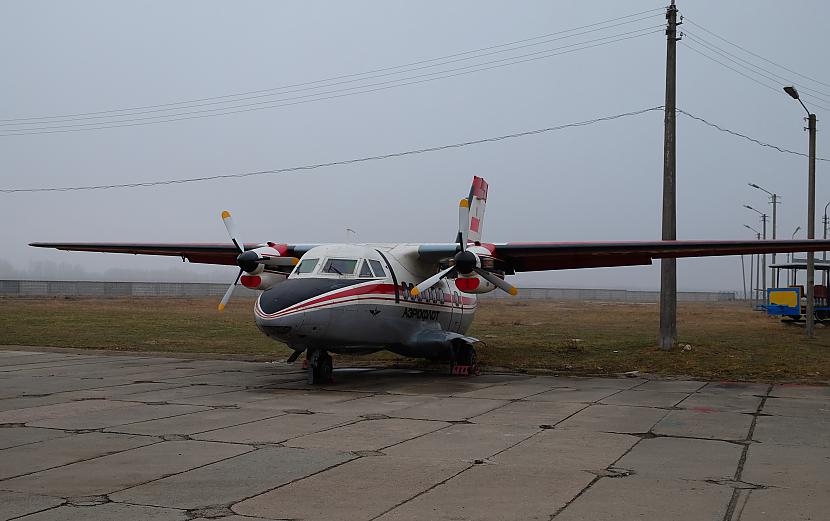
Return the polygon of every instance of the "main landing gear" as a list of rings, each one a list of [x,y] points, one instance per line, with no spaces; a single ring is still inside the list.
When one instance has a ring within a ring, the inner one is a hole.
[[[308,349],[306,357],[306,365],[308,372],[308,384],[314,385],[326,384],[332,382],[333,364],[331,355],[325,349]]]
[[[450,362],[450,372],[452,375],[465,376],[476,376],[480,374],[477,356],[475,348],[468,344],[454,346]]]

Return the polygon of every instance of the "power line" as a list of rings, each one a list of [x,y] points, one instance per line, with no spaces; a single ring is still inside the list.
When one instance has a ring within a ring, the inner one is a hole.
[[[688,49],[736,73],[753,82],[774,92],[779,96],[781,93],[780,86],[778,86],[776,81],[776,86],[772,86],[758,79],[758,78],[745,73],[709,55],[692,45],[690,45],[688,41],[683,41],[682,44]],[[819,108],[826,110],[830,110],[826,107],[813,101],[812,104]],[[821,99],[814,96],[804,94],[804,96],[808,96],[814,99]],[[759,75],[765,78],[775,81],[774,78],[770,78],[764,75]],[[742,66],[746,69],[749,69],[745,66]],[[696,41],[694,45],[698,45]]]
[[[815,79],[800,73],[766,58],[743,47],[726,39],[698,24],[687,17],[684,17],[683,20],[699,28],[709,34],[753,56],[798,76],[822,85],[830,88],[830,84]]]
[[[820,99],[826,102],[830,102],[830,95],[821,91],[807,87],[794,81],[790,78],[785,77],[755,64],[723,49],[710,42],[687,31],[683,34],[697,43],[741,67],[776,83],[782,81],[786,84],[796,85],[802,90],[815,93],[812,97]]]
[[[160,113],[216,105],[221,105],[294,93],[310,91],[347,84],[423,70],[481,58],[541,45],[588,34],[598,31],[653,18],[653,15],[599,28],[517,46],[450,60],[441,59],[427,60],[431,62],[442,60],[438,63],[433,63],[416,67],[402,66],[391,67],[386,69],[398,69],[393,72],[369,75],[365,73],[350,75],[351,79],[333,82],[326,80],[319,80],[311,83],[325,83],[321,85],[310,86],[296,85],[301,88],[286,91],[289,87],[270,89],[267,94],[258,93],[244,97],[236,97],[232,100],[212,101],[207,101],[203,103],[189,102],[179,102],[175,108],[155,108],[148,110],[121,110],[122,114],[100,115],[90,115],[79,117],[28,118],[41,120],[50,119],[49,121],[36,121],[26,122],[18,120],[0,120],[0,126],[25,125],[36,125],[100,119],[109,119],[134,116],[143,114]],[[631,34],[638,31],[631,31],[599,39],[606,39]],[[529,56],[529,54],[505,58],[505,60]],[[175,114],[159,114],[159,118],[170,117]],[[214,110],[225,110],[232,107],[221,107]],[[103,124],[107,122],[90,123],[90,125]],[[598,40],[589,40],[583,43],[589,43]],[[570,46],[580,45],[581,43],[575,43]],[[468,67],[472,67],[483,64],[475,64]],[[484,62],[484,64],[495,62]],[[430,74],[439,74],[440,72]]]
[[[218,109],[208,109],[161,116],[152,116],[107,122],[60,125],[23,129],[19,128],[7,129],[0,137],[85,131],[145,125],[211,117],[289,106],[385,90],[410,85],[423,83],[524,63],[539,60],[654,34],[663,31],[652,31],[647,28],[560,47],[463,67],[359,86],[264,102],[257,102]],[[405,80],[434,76],[414,81]],[[386,85],[368,90],[370,86]],[[553,52],[561,49],[568,49],[560,52]],[[282,101],[291,101],[287,103],[278,103]],[[591,42],[600,42],[586,45]],[[623,35],[629,36],[616,38]]]
[[[373,156],[323,163],[277,169],[189,178],[117,184],[58,187],[7,189],[0,189],[0,193],[30,193],[80,191],[146,187],[201,182],[215,180],[237,178],[286,173],[353,164],[434,152],[523,137],[608,121],[663,110],[663,105],[574,123],[469,141]],[[757,145],[775,150],[782,153],[804,157],[808,155],[764,142],[736,131],[726,128],[678,108],[676,112],[717,130],[749,141]],[[830,161],[830,159],[818,157],[817,161]]]
[[[736,131],[731,130],[709,121],[703,118],[687,112],[681,109],[677,109],[677,112],[717,130],[746,140],[763,147],[767,147],[782,153],[795,155],[803,157],[809,157],[809,155],[805,153],[799,152],[784,148],[764,142]],[[817,157],[817,161],[830,161],[830,158]]]
[[[511,46],[573,32],[584,29],[597,28],[593,30],[603,30],[660,16],[659,13],[634,20],[630,20],[612,25],[607,24],[663,10],[656,8],[573,28],[515,41],[480,48],[394,66],[384,67],[363,72],[343,75],[305,82],[286,85],[279,87],[188,100],[161,104],[138,106],[127,108],[59,115],[19,118],[0,119],[0,122],[19,122],[35,120],[54,119],[117,113],[176,106],[252,95],[285,90],[290,88],[303,87],[332,81],[401,69],[417,65],[436,62],[458,57]],[[511,49],[507,49],[497,52],[507,52],[529,46],[525,45]],[[585,34],[593,31],[586,31],[578,34]],[[465,59],[472,59],[479,56],[473,56]],[[548,42],[541,42],[533,45],[537,45]],[[574,34],[567,37],[578,36]],[[229,100],[234,102],[239,100]],[[603,25],[607,27],[598,27]],[[430,65],[435,66],[442,64]]]
[[[124,188],[131,188],[190,183],[233,178],[241,178],[273,174],[277,174],[316,169],[327,167],[374,161],[465,147],[473,145],[495,142],[551,132],[569,128],[580,127],[661,110],[662,105],[649,108],[567,124],[463,142],[373,156],[293,167],[259,171],[188,178],[131,183],[99,185],[59,187],[7,189],[0,189],[0,193],[24,193],[82,191]]]

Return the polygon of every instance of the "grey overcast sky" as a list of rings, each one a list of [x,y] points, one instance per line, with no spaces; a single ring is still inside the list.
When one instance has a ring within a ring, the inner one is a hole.
[[[169,112],[73,121],[51,120],[3,121],[0,132],[148,117],[301,96],[410,77],[606,38],[605,45],[475,73],[355,95],[221,116],[85,131],[0,136],[0,189],[140,182],[283,168],[427,147],[576,122],[664,104],[665,51],[663,2],[489,1],[257,2],[177,1],[132,2],[102,1],[2,2],[0,120],[65,115],[163,104],[273,88],[389,67],[540,36],[649,10],[653,11],[623,20],[520,44],[542,44],[422,70],[312,90]],[[346,227],[356,230],[358,242],[449,241],[455,236],[457,199],[467,192],[473,174],[491,183],[484,238],[489,241],[657,240],[660,236],[663,115],[657,111],[583,127],[446,151],[295,173],[159,187],[78,192],[0,194],[2,210],[0,276],[78,276],[156,276],[161,272],[226,281],[234,277],[233,269],[181,264],[177,259],[36,250],[25,245],[32,241],[163,241],[226,242],[219,213],[231,209],[247,242],[342,242]],[[687,34],[678,46],[678,107],[723,126],[801,153],[808,150],[802,108],[779,89],[794,81],[819,117],[818,155],[829,157],[830,64],[826,1],[678,1]],[[767,208],[764,194],[747,186],[750,181],[782,194],[778,238],[789,238],[796,226],[806,227],[806,159],[763,148],[678,115],[678,238],[683,239],[738,239],[752,236],[743,224],[759,227],[759,219],[742,204]],[[520,276],[517,283],[524,286],[658,288],[659,267],[574,270]],[[680,289],[737,289],[740,285],[740,258],[680,260],[677,279]],[[817,213],[830,198],[829,163],[818,162]],[[790,81],[735,64],[704,45],[730,52]],[[817,81],[809,80],[734,48],[700,27]],[[702,51],[751,77],[753,81],[696,53]]]

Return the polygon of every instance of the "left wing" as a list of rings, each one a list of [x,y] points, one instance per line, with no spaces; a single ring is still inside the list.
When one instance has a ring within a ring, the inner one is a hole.
[[[237,265],[237,258],[240,252],[234,244],[176,243],[56,243],[37,242],[29,244],[34,247],[49,248],[70,251],[81,251],[115,253],[122,253],[138,255],[152,255],[180,257],[194,263],[226,265]],[[294,245],[265,243],[280,251],[281,256],[299,257],[315,245]],[[244,250],[250,250],[256,248],[261,244],[244,244]]]
[[[524,243],[480,244],[488,249],[496,260],[502,262],[506,273],[584,268],[650,265],[653,259],[797,252],[830,251],[830,240],[758,240],[752,241],[663,241],[641,242],[543,243]],[[424,244],[419,249],[419,256],[425,260],[441,259],[453,256],[458,248],[456,244]]]

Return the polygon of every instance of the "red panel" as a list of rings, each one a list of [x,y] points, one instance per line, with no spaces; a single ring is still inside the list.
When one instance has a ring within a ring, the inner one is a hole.
[[[241,282],[243,286],[248,287],[246,288],[254,289],[258,288],[261,284],[262,281],[260,276],[255,276],[243,275],[241,278]]]
[[[475,176],[473,179],[472,192],[473,196],[482,199],[486,201],[487,197],[488,188],[488,184],[483,178]]]
[[[470,226],[470,230],[474,232],[478,232],[480,228],[480,219],[473,217],[472,216]]]
[[[456,280],[456,286],[460,291],[465,292],[469,292],[473,291],[479,287],[480,283],[478,277],[458,277]]]

